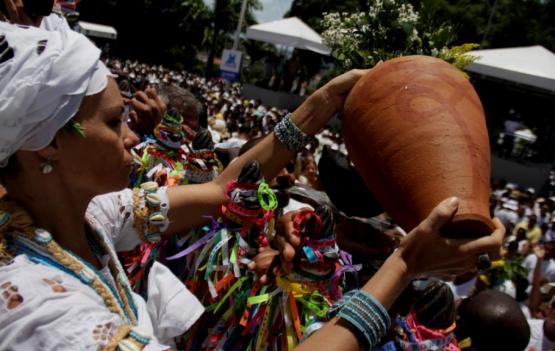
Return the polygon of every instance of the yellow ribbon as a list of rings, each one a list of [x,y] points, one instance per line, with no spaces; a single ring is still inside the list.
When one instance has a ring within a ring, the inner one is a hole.
[[[295,298],[300,297],[311,294],[312,292],[312,288],[311,290],[307,290],[306,286],[304,284],[290,281],[284,278],[283,279],[279,273],[276,277],[276,281],[278,286],[284,290],[284,291],[291,292]]]
[[[460,349],[463,349],[471,347],[472,343],[471,344],[471,339],[469,336],[468,338],[461,340],[463,341],[458,342],[458,345]]]

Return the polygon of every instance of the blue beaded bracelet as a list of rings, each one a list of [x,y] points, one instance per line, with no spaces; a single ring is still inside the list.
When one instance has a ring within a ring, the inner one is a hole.
[[[378,329],[377,333],[381,334],[387,332],[387,326],[385,322],[382,318],[378,317],[374,309],[368,309],[369,306],[365,306],[358,303],[353,300],[349,305],[349,309],[357,313],[359,317],[363,318],[367,323],[373,325],[373,329]]]
[[[381,335],[375,330],[368,325],[358,314],[353,311],[349,309],[342,309],[337,317],[347,322],[359,332],[364,338],[368,346],[368,349],[372,349],[376,345],[378,340]]]
[[[329,317],[333,317],[337,312],[337,317],[347,322],[351,325],[364,337],[370,348],[376,345],[382,337],[387,331],[391,323],[389,315],[386,309],[370,294],[362,290],[354,290],[346,294],[335,304],[329,309]]]
[[[383,332],[387,331],[388,327],[388,323],[389,315],[380,310],[379,307],[384,307],[377,303],[369,303],[361,299],[360,296],[362,294],[357,294],[352,298],[350,305],[360,307],[367,318],[372,320],[375,325],[380,327]]]
[[[389,326],[390,322],[389,314],[386,308],[377,300],[369,293],[363,290],[358,290],[356,294],[355,293],[354,298],[360,299],[370,306],[372,306],[377,309],[383,319],[387,321],[387,325]]]
[[[357,290],[351,290],[338,299],[328,310],[327,313],[327,320],[331,319],[337,315],[337,314],[346,303],[348,303]]]
[[[290,150],[296,153],[301,151],[305,146],[315,140],[316,140],[314,136],[307,134],[302,131],[292,122],[290,118],[291,114],[289,113],[274,127],[274,132],[278,140],[283,144]]]

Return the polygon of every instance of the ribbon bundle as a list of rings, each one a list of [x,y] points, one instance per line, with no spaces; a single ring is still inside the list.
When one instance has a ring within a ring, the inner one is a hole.
[[[235,181],[228,184],[226,191],[228,202],[222,206],[222,216],[211,225],[214,229],[185,250],[169,259],[182,258],[200,250],[196,255],[192,274],[188,275],[187,284],[208,307],[203,320],[183,338],[181,347],[187,349],[222,350],[291,350],[306,337],[321,327],[325,321],[328,308],[341,296],[345,286],[344,274],[358,270],[352,264],[349,254],[339,251],[336,244],[331,210],[325,207],[316,211],[301,211],[294,219],[294,226],[302,239],[294,260],[294,270],[289,273],[278,271],[273,280],[263,285],[247,266],[263,248],[268,246],[274,234],[274,224],[273,200],[265,183],[259,179],[249,181]],[[258,200],[254,207],[252,199]]]

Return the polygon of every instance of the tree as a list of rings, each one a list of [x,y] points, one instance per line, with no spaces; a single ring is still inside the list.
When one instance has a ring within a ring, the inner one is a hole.
[[[542,45],[555,52],[555,0],[410,0],[410,4],[424,17],[426,11],[432,9],[434,14],[428,18],[437,22],[431,26],[436,26],[440,23],[445,23],[453,27],[453,32],[456,36],[453,42],[454,46],[464,43],[480,43],[482,48],[495,48],[534,45]],[[332,0],[294,0],[287,16],[297,16],[308,24],[319,33],[323,33],[322,20],[324,12],[352,13],[367,11],[373,0],[349,0],[341,2]],[[486,36],[486,29],[489,17],[493,14],[489,32]]]
[[[323,17],[323,13],[336,12],[346,12],[361,11],[367,8],[368,4],[367,0],[347,0],[343,1],[325,0],[294,0],[292,3],[291,8],[285,15],[285,17],[289,17],[296,16],[302,20],[317,32],[320,33],[324,30],[321,23]]]
[[[210,12],[202,0],[123,0],[119,1],[111,0],[82,0],[79,5],[78,9],[81,14],[80,19],[114,26],[118,31],[118,38],[116,42],[115,52],[118,56],[138,59],[146,62],[161,63],[171,66],[191,67],[196,60],[196,54],[204,42],[205,27],[209,25],[210,17]]]
[[[457,23],[458,42],[477,42],[482,44],[482,48],[496,48],[535,45],[542,45],[555,52],[555,1],[549,0],[441,0],[442,6],[446,12],[446,16],[450,18],[452,22]],[[491,25],[486,34],[488,20],[491,15]]]
[[[345,70],[360,67],[371,67],[382,61],[401,56],[418,54],[439,57],[460,67],[472,62],[472,58],[464,55],[474,45],[466,45],[449,50],[449,46],[455,37],[453,26],[437,17],[440,10],[437,6],[438,0],[422,0],[418,11],[408,0],[370,0],[368,10],[351,13],[343,13],[333,12],[324,15],[323,25],[326,29],[322,34],[325,43],[332,48],[332,54]]]

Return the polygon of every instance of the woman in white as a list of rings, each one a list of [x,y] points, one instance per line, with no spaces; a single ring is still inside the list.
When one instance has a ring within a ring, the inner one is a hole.
[[[124,105],[117,86],[99,59],[100,51],[81,35],[70,31],[52,32],[0,23],[0,165],[0,180],[9,192],[0,204],[0,350],[164,350],[169,348],[167,342],[187,329],[203,311],[198,302],[165,267],[156,264],[150,274],[148,302],[133,293],[115,254],[116,249],[129,250],[142,240],[156,240],[158,235],[171,235],[206,222],[205,216],[216,214],[224,198],[224,186],[236,176],[244,163],[255,158],[261,162],[266,178],[271,179],[293,156],[291,141],[271,134],[231,165],[215,180],[207,184],[158,189],[151,184],[138,191],[126,190],[114,193],[126,186],[132,160],[129,150],[138,140],[125,124]],[[421,225],[404,238],[400,249],[389,258],[384,266],[364,288],[387,309],[411,278],[422,275],[453,275],[475,267],[478,253],[496,251],[501,244],[503,233],[501,226],[489,237],[471,241],[454,241],[441,238],[438,231],[457,209],[457,199],[451,199],[439,205]],[[312,95],[291,115],[290,120],[305,136],[317,133],[334,113],[341,110],[346,95],[364,71],[352,71],[336,78]],[[334,320],[299,347],[309,349],[355,350],[360,347],[356,333]],[[290,260],[297,239],[292,234],[291,223],[286,223],[285,235],[279,242],[283,257]]]

